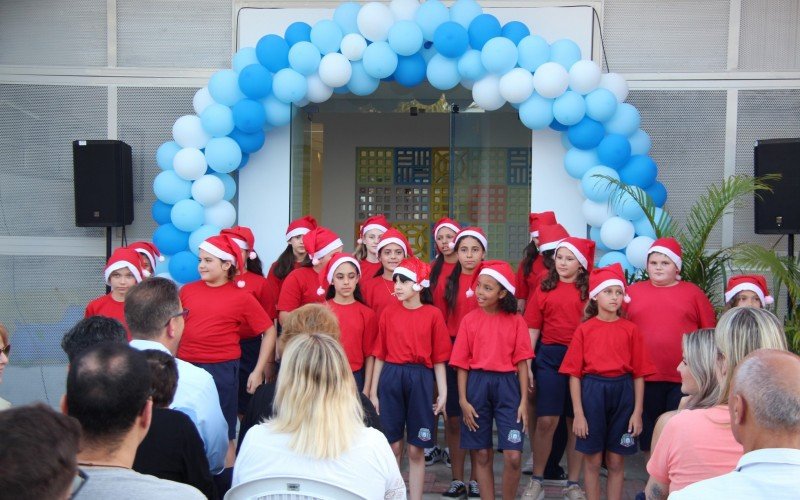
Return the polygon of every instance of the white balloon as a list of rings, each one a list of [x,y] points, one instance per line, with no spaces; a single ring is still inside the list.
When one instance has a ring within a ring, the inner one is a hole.
[[[514,68],[500,78],[499,89],[501,96],[510,103],[521,103],[527,100],[532,94],[534,89],[533,76],[529,71],[523,68]]]
[[[587,224],[594,227],[600,227],[609,219],[615,215],[608,203],[598,203],[588,199],[585,199],[582,205],[582,212]]]
[[[357,18],[357,26],[362,35],[368,40],[375,42],[383,41],[387,40],[389,30],[395,21],[393,13],[385,4],[377,2],[371,2],[366,4],[359,10]]]
[[[363,53],[367,46],[367,42],[362,35],[355,33],[351,33],[344,36],[340,45],[341,53],[351,61],[356,61],[361,60]]]
[[[327,101],[333,95],[333,89],[323,82],[318,74],[312,74],[307,77],[308,88],[306,96],[309,102],[320,103]]]
[[[204,224],[215,226],[221,228],[229,228],[235,223],[236,217],[236,211],[233,205],[229,201],[222,200],[215,204],[205,208],[205,219]]]
[[[347,57],[339,53],[328,53],[322,59],[319,68],[319,75],[322,82],[332,88],[341,87],[348,83],[352,75],[352,67]]]
[[[597,88],[601,78],[601,69],[597,64],[589,60],[581,60],[572,65],[569,71],[569,75],[570,81],[569,85],[571,89],[583,95],[587,94]]]
[[[184,115],[176,120],[173,126],[173,138],[177,144],[184,148],[188,147],[192,148],[203,149],[211,137],[203,128],[200,118],[195,115]]]
[[[419,0],[392,0],[390,3],[389,8],[393,15],[396,21],[405,20],[413,20],[417,10],[419,9],[420,5]]]
[[[619,250],[624,248],[633,240],[635,233],[634,225],[631,222],[619,217],[612,217],[603,223],[600,230],[600,236],[604,245],[613,250]]]
[[[207,169],[207,163],[203,152],[196,148],[184,148],[177,152],[173,160],[173,166],[176,174],[186,180],[194,180],[198,179],[204,175]]]
[[[538,67],[533,75],[534,88],[539,95],[546,98],[555,98],[561,95],[566,91],[569,84],[569,75],[563,66],[554,62],[547,62]]]
[[[193,98],[193,108],[198,116],[202,114],[202,113],[207,107],[215,102],[208,91],[208,87],[207,86],[198,90],[195,94]]]
[[[204,206],[211,206],[223,200],[225,193],[225,186],[222,180],[218,177],[214,175],[203,175],[192,184],[191,190],[193,199]]]
[[[625,101],[627,97],[629,89],[627,82],[622,76],[616,73],[606,73],[601,76],[599,84],[599,87],[605,88],[613,93],[617,99],[620,104]]]
[[[473,99],[478,106],[487,111],[493,111],[502,107],[506,101],[501,94],[499,89],[500,81],[500,77],[494,74],[490,74],[475,82],[472,89]]]
[[[631,240],[629,244],[628,244],[625,252],[629,262],[634,266],[641,269],[645,269],[647,262],[647,252],[655,240],[647,236],[639,236]]]

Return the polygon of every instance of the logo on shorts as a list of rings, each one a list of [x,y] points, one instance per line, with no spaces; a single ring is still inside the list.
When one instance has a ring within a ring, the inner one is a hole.
[[[520,443],[522,439],[522,435],[520,431],[518,430],[510,430],[507,438],[508,442],[513,443]]]
[[[633,435],[629,433],[624,433],[626,434],[623,434],[620,441],[620,445],[627,448],[631,447],[635,445],[635,439]]]
[[[418,438],[423,441],[430,441],[431,439],[431,431],[427,428],[420,428],[420,429],[418,433]]]

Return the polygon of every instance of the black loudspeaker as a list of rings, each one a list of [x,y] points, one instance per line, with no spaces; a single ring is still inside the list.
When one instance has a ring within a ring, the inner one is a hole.
[[[119,140],[75,140],[73,144],[75,212],[75,224],[79,227],[119,227],[131,224],[134,220],[133,199],[132,163],[131,146]]]
[[[755,218],[755,234],[800,234],[800,138],[793,139],[774,139],[757,141],[754,150],[754,170],[755,176],[762,176],[768,174],[780,174],[782,179],[772,185],[773,192],[762,193],[762,200],[756,195],[754,204]]]

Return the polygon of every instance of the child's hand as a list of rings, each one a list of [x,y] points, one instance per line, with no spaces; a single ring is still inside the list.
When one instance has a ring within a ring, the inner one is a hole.
[[[531,368],[529,365],[528,372],[528,394],[532,396],[535,392],[536,388],[535,383],[535,379]]]
[[[470,403],[466,402],[461,404],[462,413],[463,417],[463,421],[470,431],[476,431],[479,427],[476,422],[475,419],[479,417],[473,406]]]
[[[379,399],[376,393],[374,393],[369,395],[370,400],[374,406],[378,415],[380,415],[379,400]]]
[[[264,383],[264,373],[260,370],[254,370],[249,376],[247,382],[246,390],[248,394],[254,394],[256,390],[260,385]]]
[[[577,437],[582,438],[586,438],[589,432],[588,423],[584,415],[575,415],[573,423],[573,432]]]
[[[445,407],[446,409],[446,395],[439,394],[437,398],[436,403],[433,407],[433,411],[434,415],[438,415],[440,412],[444,416],[445,420],[447,417],[446,412]]]
[[[641,434],[643,426],[641,414],[634,413],[629,420],[628,431],[632,436],[637,437]]]
[[[517,423],[522,422],[523,426],[522,432],[527,434],[528,424],[528,419],[527,404],[521,404],[518,409],[517,416]]]

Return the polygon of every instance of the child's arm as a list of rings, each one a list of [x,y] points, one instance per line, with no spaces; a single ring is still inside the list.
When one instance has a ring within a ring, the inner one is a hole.
[[[517,370],[520,383],[520,404],[517,415],[517,422],[523,421],[523,433],[527,433],[528,417],[527,403],[528,395],[528,375],[529,367],[528,362],[531,360],[524,360],[517,363]]]
[[[445,363],[434,363],[434,373],[437,386],[438,394],[437,400],[434,406],[433,411],[435,415],[442,413],[446,419],[447,415],[445,410],[446,406],[447,395],[446,374]]]
[[[370,396],[370,391],[373,374],[373,368],[375,361],[375,356],[366,356],[364,363],[364,383],[363,394],[368,397]]]
[[[274,326],[270,325],[268,329],[263,334],[256,366],[249,376],[247,382],[247,393],[254,394],[258,386],[262,384],[265,379],[269,380],[273,378],[272,370],[275,368],[274,361],[274,357],[277,334]],[[270,373],[266,372],[269,367]]]
[[[377,413],[380,414],[380,411],[378,395],[378,384],[384,361],[376,357],[374,358],[374,362],[372,378],[372,382],[370,386],[370,394],[369,396],[371,401],[375,407]]]
[[[570,376],[570,392],[573,405],[574,414],[573,431],[576,436],[580,438],[586,438],[588,435],[588,423],[585,416],[582,404],[581,383],[581,379],[574,376]]]
[[[476,431],[479,427],[475,421],[475,418],[479,417],[474,408],[468,401],[466,397],[468,370],[457,368],[457,377],[459,396],[459,403],[462,409],[463,421],[470,431]]]
[[[528,378],[528,392],[532,395],[535,391],[535,380],[533,372],[533,359],[527,360]],[[532,350],[535,352],[538,339],[540,334],[540,330],[538,329],[529,328],[529,332]]]
[[[643,404],[644,382],[643,377],[638,377],[634,379],[634,411],[629,421],[628,432],[632,434],[635,437],[641,434],[643,425],[642,420]]]

